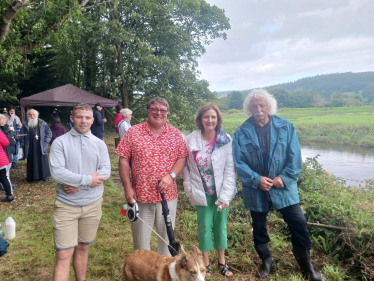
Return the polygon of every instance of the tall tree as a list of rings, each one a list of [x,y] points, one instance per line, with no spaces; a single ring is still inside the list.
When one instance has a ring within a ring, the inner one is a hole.
[[[286,90],[282,88],[272,88],[268,91],[272,94],[273,94],[277,101],[278,107],[282,108],[283,107],[292,107],[291,102],[291,94]]]
[[[232,109],[241,109],[243,108],[244,96],[240,91],[234,91],[230,93],[229,102],[229,108]]]
[[[2,42],[0,47],[8,52],[0,52],[0,61],[7,63],[7,72],[20,72],[24,66],[31,67],[30,63],[26,64],[20,46],[25,44],[29,46],[39,46],[47,44],[56,55],[52,58],[51,67],[61,84],[70,83],[106,97],[120,100],[125,107],[132,108],[135,115],[141,116],[145,114],[143,105],[154,96],[159,95],[168,99],[173,105],[170,119],[186,124],[192,120],[192,115],[198,106],[207,101],[216,99],[216,95],[209,91],[207,81],[198,79],[200,74],[197,70],[197,58],[205,52],[204,46],[211,43],[216,38],[226,38],[225,30],[230,28],[229,21],[222,9],[210,5],[203,0],[92,0],[83,2],[78,0],[61,0],[51,1],[45,0],[46,8],[42,9],[42,1],[21,11],[13,18],[11,26],[18,26],[15,30],[30,29],[29,35],[11,31]],[[29,20],[34,18],[41,24],[33,26]],[[43,53],[45,48],[33,48],[34,52]],[[19,64],[11,64],[11,58]],[[10,49],[11,41],[14,46]],[[23,26],[21,22],[28,22]],[[19,42],[15,39],[19,35]],[[50,16],[44,19],[45,14]],[[67,9],[70,13],[66,14]],[[27,23],[30,27],[26,28]]]
[[[213,39],[221,37],[225,39],[226,35],[224,31],[230,27],[223,11],[215,6],[211,6],[202,0],[163,1],[133,0],[119,0],[106,3],[105,7],[96,7],[86,12],[83,20],[69,24],[66,29],[63,42],[55,42],[60,53],[73,52],[72,56],[81,70],[78,72],[80,83],[92,79],[90,72],[97,73],[93,83],[84,87],[92,86],[96,92],[122,101],[123,106],[132,108],[135,114],[144,114],[144,104],[153,96],[160,95],[169,99],[179,114],[170,114],[170,119],[181,121],[187,118],[191,122],[191,111],[194,112],[198,106],[206,100],[212,100],[217,97],[209,91],[207,82],[199,79],[196,59],[205,52],[204,45],[211,43]],[[80,43],[66,43],[65,38],[76,38]],[[85,30],[84,34],[79,33],[80,41],[76,30]],[[86,33],[91,33],[87,38]]]
[[[22,91],[21,84],[29,79],[31,74],[37,72],[40,66],[35,63],[41,59],[43,55],[50,59],[51,44],[47,41],[54,35],[58,35],[67,23],[77,20],[78,17],[82,16],[82,12],[112,0],[90,0],[91,3],[88,5],[89,0],[37,0],[35,1],[27,0],[0,1],[0,93],[0,103],[18,103],[18,96]]]
[[[91,8],[112,0],[92,0],[92,5],[87,6],[88,0],[41,0],[37,1],[23,0],[14,0],[12,4],[7,1],[0,1],[0,59],[3,67],[11,68],[15,63],[19,63],[23,56],[43,47],[46,41],[51,35],[56,34],[63,25],[70,21],[83,10]]]

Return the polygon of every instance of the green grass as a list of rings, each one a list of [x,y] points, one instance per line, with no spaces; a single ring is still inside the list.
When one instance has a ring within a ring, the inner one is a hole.
[[[356,125],[374,125],[374,106],[359,106],[355,107],[341,107],[329,108],[325,107],[321,108],[311,108],[279,109],[279,116],[283,117],[287,119],[296,124],[300,123],[307,124],[319,123],[326,124],[333,124]]]
[[[365,146],[374,146],[374,106],[361,106],[357,107],[321,108],[312,108],[280,109],[277,115],[289,120],[294,124],[300,140],[329,142],[334,143],[341,143]],[[223,129],[232,135],[235,131],[247,118],[241,110],[231,110],[227,113],[224,113],[223,122]]]
[[[278,115],[289,120],[294,123],[310,123],[337,124],[367,125],[374,125],[374,106],[357,106],[355,107],[341,107],[329,108],[325,107],[319,108],[282,108],[278,109]],[[247,118],[242,110],[230,110],[229,113],[224,113],[224,123],[230,124],[240,121],[244,122]]]

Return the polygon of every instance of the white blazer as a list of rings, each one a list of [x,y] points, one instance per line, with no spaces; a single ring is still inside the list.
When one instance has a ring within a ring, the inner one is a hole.
[[[231,137],[222,130],[217,131],[217,138],[211,157],[215,184],[218,200],[224,203],[229,204],[237,192],[236,183],[236,177],[232,152],[232,142]],[[184,188],[189,197],[191,204],[202,206],[207,206],[206,196],[200,173],[195,162],[193,152],[202,150],[202,136],[200,130],[196,130],[185,138],[188,152],[187,160],[185,168],[183,170],[183,182]]]

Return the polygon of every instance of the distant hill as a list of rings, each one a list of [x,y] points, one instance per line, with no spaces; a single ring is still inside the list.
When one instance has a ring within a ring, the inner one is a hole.
[[[217,93],[217,97],[220,98],[226,96],[233,91],[221,91],[219,92],[215,92]]]
[[[364,72],[356,73],[348,72],[346,73],[339,73],[319,75],[312,77],[303,78],[292,82],[278,84],[265,87],[267,89],[278,88],[282,88],[290,92],[293,92],[297,90],[313,90],[317,91],[323,97],[329,100],[333,92],[338,91],[342,93],[347,92],[354,92],[358,93],[370,84],[374,82],[374,72]],[[226,96],[233,91],[224,91],[220,92],[217,92],[217,96],[220,97]],[[239,91],[245,95],[249,93],[252,89]]]

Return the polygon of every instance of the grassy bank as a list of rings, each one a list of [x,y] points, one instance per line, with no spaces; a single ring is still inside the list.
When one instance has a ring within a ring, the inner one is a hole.
[[[335,226],[341,226],[343,230],[310,227],[313,241],[312,258],[315,267],[324,273],[328,280],[359,280],[366,276],[368,280],[374,277],[373,264],[366,262],[373,253],[373,233],[374,221],[373,190],[363,190],[346,188],[342,185],[334,185],[331,178],[324,174],[316,161],[312,159],[304,165],[300,190],[303,208],[309,221],[323,223]],[[12,216],[17,224],[17,237],[9,242],[8,253],[0,258],[0,272],[1,280],[51,280],[55,255],[53,247],[52,218],[54,198],[54,182],[29,184],[25,181],[25,162],[21,161],[22,169],[11,173],[12,180],[20,186],[15,189],[16,202],[0,204],[0,222],[4,223],[7,216]],[[118,158],[114,153],[114,141],[110,138],[107,142],[110,152],[112,164],[112,178],[105,183],[103,214],[95,242],[90,248],[87,280],[121,280],[123,263],[126,255],[132,252],[132,241],[129,221],[118,214],[124,201],[117,169]],[[252,231],[249,211],[243,208],[240,184],[238,182],[239,192],[232,203],[228,221],[229,248],[227,252],[227,262],[233,269],[235,277],[230,280],[256,280],[255,273],[261,263],[252,245]],[[274,211],[268,217],[268,227],[271,240],[271,247],[277,266],[270,280],[302,280],[299,269],[292,255],[289,231],[278,213]],[[190,244],[198,245],[197,238],[196,212],[183,191],[180,179],[178,179],[179,198],[176,224],[175,228],[176,240],[185,245],[185,249],[190,251]],[[211,253],[213,274],[208,280],[228,280],[219,274],[217,267],[217,255]],[[152,249],[156,250],[156,237],[152,237]],[[75,280],[72,271],[70,280]],[[352,231],[344,230],[351,227]]]
[[[300,140],[311,141],[319,141],[335,143],[340,143],[364,146],[374,146],[374,106],[362,106],[360,107],[321,108],[289,109],[280,109],[278,115],[287,119],[294,123]],[[242,124],[247,118],[241,110],[231,110],[224,114],[223,128],[231,135],[235,132],[236,128]]]

